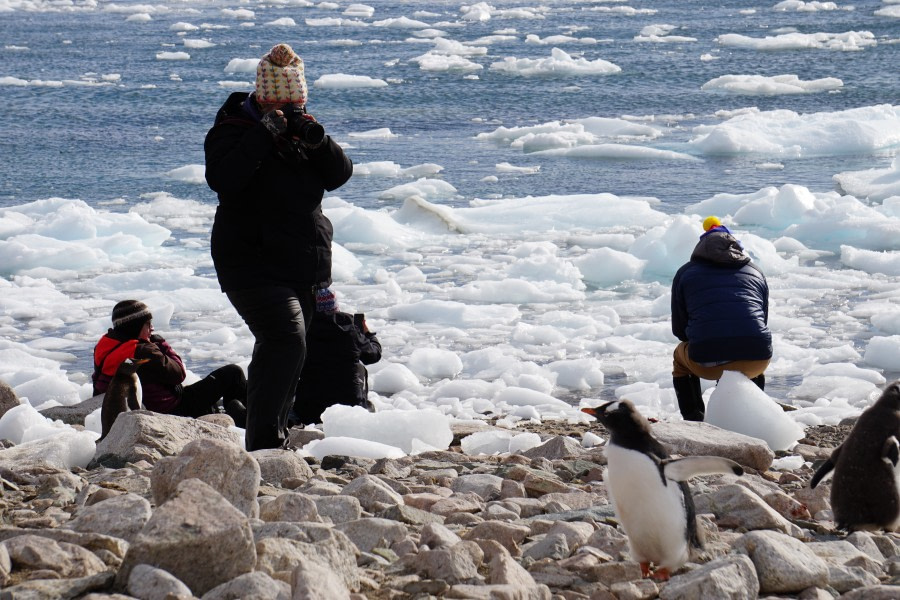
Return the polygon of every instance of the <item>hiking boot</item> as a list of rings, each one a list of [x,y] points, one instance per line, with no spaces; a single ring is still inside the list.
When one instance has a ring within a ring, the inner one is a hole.
[[[234,421],[236,426],[242,428],[246,427],[247,410],[244,404],[240,401],[236,399],[229,399],[223,402],[225,413],[229,415]]]
[[[673,385],[681,414],[685,421],[703,421],[705,416],[705,405],[703,400],[699,377],[692,375],[687,376],[673,377]]]

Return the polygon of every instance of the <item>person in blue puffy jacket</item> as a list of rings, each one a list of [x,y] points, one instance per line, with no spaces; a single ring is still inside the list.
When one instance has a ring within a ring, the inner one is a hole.
[[[705,412],[699,379],[718,380],[725,370],[741,372],[764,390],[764,373],[772,357],[772,337],[767,325],[769,292],[765,276],[744,252],[740,243],[716,217],[709,217],[703,223],[704,231],[692,253],[690,260],[677,271],[672,284],[671,298],[672,332],[681,341],[674,351],[673,368],[673,383],[680,411],[685,420],[703,421]]]

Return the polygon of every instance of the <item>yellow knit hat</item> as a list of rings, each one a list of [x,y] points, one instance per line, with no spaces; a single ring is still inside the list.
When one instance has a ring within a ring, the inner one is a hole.
[[[708,231],[714,227],[723,225],[722,224],[718,217],[714,216],[709,216],[703,220],[703,230]]]
[[[261,104],[283,104],[290,103],[305,105],[308,91],[305,75],[304,63],[288,44],[281,43],[275,46],[261,59],[257,67],[255,90],[257,102]]]

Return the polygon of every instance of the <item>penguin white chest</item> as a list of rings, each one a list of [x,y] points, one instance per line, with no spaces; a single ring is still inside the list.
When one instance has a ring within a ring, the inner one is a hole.
[[[639,562],[651,562],[670,569],[677,569],[687,561],[689,554],[689,546],[687,536],[687,515],[684,496],[677,482],[664,479],[654,460],[644,453],[608,443],[606,450],[608,464],[606,482],[619,520],[628,538],[633,559]]]

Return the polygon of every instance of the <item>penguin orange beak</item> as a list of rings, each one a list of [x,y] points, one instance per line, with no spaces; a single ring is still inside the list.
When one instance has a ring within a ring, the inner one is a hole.
[[[597,416],[597,412],[595,408],[586,407],[581,409],[581,412],[591,415],[595,417]]]

